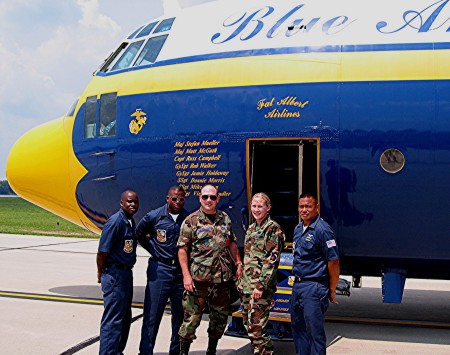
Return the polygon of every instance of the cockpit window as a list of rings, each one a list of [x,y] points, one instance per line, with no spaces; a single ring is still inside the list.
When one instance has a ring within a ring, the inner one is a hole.
[[[91,96],[86,99],[84,118],[84,138],[94,138],[96,135],[96,111],[97,97],[95,96]]]
[[[117,50],[110,55],[96,72],[103,72],[103,73],[155,63],[157,58],[160,53],[169,34],[166,32],[170,31],[175,20],[175,18],[171,18],[160,21],[156,21],[144,26],[142,26],[135,30],[128,38],[129,42],[127,41],[122,43]],[[146,37],[139,40],[134,40],[142,37]],[[167,34],[160,35],[165,32]]]
[[[120,58],[115,64],[111,70],[116,70],[125,68],[129,67],[137,54],[144,41],[142,40],[137,42],[131,43]]]
[[[158,26],[153,33],[155,34],[158,33],[165,32],[170,30],[175,19],[176,18],[172,18],[164,20],[163,20]]]
[[[134,66],[138,66],[150,64],[154,63],[161,49],[165,42],[167,35],[162,35],[164,36],[153,37],[149,39],[140,54],[138,58],[134,64]]]
[[[135,36],[144,26],[142,26],[137,29],[131,34],[129,36],[127,39],[129,39],[129,40],[134,38]]]
[[[102,72],[106,72],[110,70],[111,70],[111,66],[115,59],[124,53],[126,46],[127,48],[128,43],[124,42],[123,42],[115,52],[111,53],[111,55],[107,58],[102,66],[101,65],[100,71]]]
[[[117,93],[110,93],[101,95],[100,100],[100,120],[99,135],[100,137],[115,136],[116,134],[116,117],[117,97]]]
[[[149,35],[150,33],[153,29],[156,26],[157,22],[153,22],[144,27],[140,33],[135,37],[138,38],[143,37]]]

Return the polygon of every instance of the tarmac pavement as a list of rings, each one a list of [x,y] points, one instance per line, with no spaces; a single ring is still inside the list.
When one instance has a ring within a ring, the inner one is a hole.
[[[98,354],[99,323],[103,310],[100,287],[96,281],[96,253],[99,239],[59,238],[0,234],[0,268],[1,272],[0,305],[1,320],[0,325],[0,354]],[[353,289],[351,298],[340,298],[341,305],[329,307],[328,316],[383,319],[399,319],[417,321],[431,321],[442,326],[435,327],[387,325],[383,323],[327,322],[328,354],[450,354],[450,297],[450,281],[408,280],[402,305],[386,305],[381,303],[381,283],[379,278],[364,278],[362,289]],[[137,264],[134,269],[134,302],[138,305],[143,303],[147,261],[146,252],[139,247]],[[220,342],[218,354],[251,354],[248,339],[224,336]],[[134,307],[133,314],[137,319],[133,322],[125,354],[137,354],[142,323],[142,308]],[[167,354],[170,340],[170,314],[164,314],[156,344],[155,354]],[[197,331],[198,338],[192,345],[190,355],[204,354],[207,346],[207,315]],[[275,354],[295,354],[292,342],[275,342]],[[96,300],[96,304],[86,304],[78,302],[66,302],[71,297]]]

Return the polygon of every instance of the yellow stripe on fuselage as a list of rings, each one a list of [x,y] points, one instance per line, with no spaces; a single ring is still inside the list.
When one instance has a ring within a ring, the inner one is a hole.
[[[86,96],[104,92],[117,91],[119,95],[129,95],[153,92],[162,92],[209,88],[232,87],[279,84],[329,82],[428,80],[450,79],[450,50],[412,50],[410,51],[388,51],[339,53],[335,52],[327,53],[304,53],[219,59],[184,63],[131,71],[103,77],[98,76],[94,78],[87,89]]]

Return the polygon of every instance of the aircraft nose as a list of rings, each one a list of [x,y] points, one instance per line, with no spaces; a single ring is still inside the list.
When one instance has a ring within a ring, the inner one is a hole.
[[[6,173],[9,184],[16,193],[25,199],[77,224],[81,224],[77,211],[78,206],[75,196],[75,189],[77,181],[72,181],[70,168],[72,159],[71,134],[72,128],[65,116],[37,127],[24,134],[13,146],[8,156]]]

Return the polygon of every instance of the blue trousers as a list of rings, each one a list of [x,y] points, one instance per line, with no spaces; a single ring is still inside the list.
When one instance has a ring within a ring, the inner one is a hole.
[[[317,282],[304,281],[294,284],[293,289],[291,303],[291,324],[293,337],[296,353],[296,355],[318,355],[326,354],[326,336],[324,326],[324,316],[329,304],[328,298],[329,292],[328,285]]]
[[[125,348],[129,333],[131,321],[131,307],[133,295],[133,275],[131,270],[127,271],[118,269],[113,266],[104,270],[101,276],[101,285],[103,293],[104,305],[104,310],[101,322],[100,337],[100,354],[111,355],[121,354]]]
[[[179,266],[169,265],[162,262],[149,260],[147,271],[147,283],[145,293],[142,330],[139,350],[141,354],[148,354],[152,355],[158,331],[168,299],[170,299],[171,309],[171,325],[172,331],[169,354],[179,354],[180,348],[178,332],[183,320],[183,315],[182,300],[184,288],[181,270]]]

